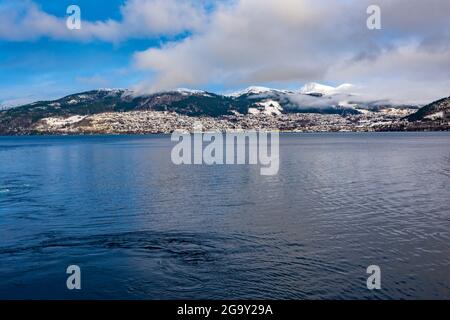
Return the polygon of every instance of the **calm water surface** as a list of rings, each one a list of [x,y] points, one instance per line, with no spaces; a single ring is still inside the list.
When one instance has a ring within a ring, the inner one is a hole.
[[[387,133],[383,134],[285,134],[280,138],[280,170],[277,176],[261,176],[258,166],[174,166],[169,159],[172,145],[169,136],[61,137],[0,137],[0,298],[91,299],[326,299],[419,299],[429,298],[450,299],[450,133]],[[82,290],[74,292],[66,289],[66,267],[73,264],[80,265],[82,272]],[[366,267],[373,264],[382,268],[382,290],[375,292],[366,289]]]

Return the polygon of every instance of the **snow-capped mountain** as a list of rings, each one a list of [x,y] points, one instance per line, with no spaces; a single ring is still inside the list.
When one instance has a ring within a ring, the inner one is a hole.
[[[186,88],[178,88],[174,90],[169,90],[165,92],[175,92],[180,93],[184,95],[207,95],[209,94],[205,91],[201,90],[190,89]]]
[[[450,97],[447,97],[434,102],[430,104],[425,106],[415,113],[407,117],[407,121],[450,121]]]
[[[333,87],[310,82],[297,91],[293,91],[254,86],[229,95],[218,94],[201,90],[186,89],[182,88],[142,95],[127,89],[102,89],[74,94],[52,101],[40,101],[6,110],[0,112],[0,130],[5,132],[28,127],[41,119],[51,117],[60,117],[87,116],[95,114],[110,112],[146,111],[158,111],[174,113],[187,116],[199,116],[218,117],[237,114],[241,115],[254,114],[276,116],[287,113],[313,113],[346,115],[353,114],[360,114],[362,109],[371,109],[370,102],[359,103],[354,101],[357,97],[351,93],[353,86],[349,84],[344,84],[337,87]],[[384,108],[378,104],[374,104],[378,108]]]
[[[275,89],[266,87],[258,86],[251,86],[247,88],[227,95],[228,96],[237,98],[239,97],[252,95],[273,94],[287,94],[291,92],[287,90],[285,90]]]

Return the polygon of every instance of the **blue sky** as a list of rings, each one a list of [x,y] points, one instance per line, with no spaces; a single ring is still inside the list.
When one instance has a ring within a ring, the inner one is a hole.
[[[81,0],[0,0],[0,104],[17,104],[43,99],[52,99],[76,92],[104,87],[126,87],[144,93],[179,87],[186,87],[219,92],[226,92],[252,85],[272,86],[277,88],[296,89],[309,82],[318,82],[334,86],[349,82],[359,94],[374,98],[424,103],[450,94],[450,81],[448,73],[450,66],[450,3],[445,0],[380,0],[382,29],[371,31],[366,27],[368,0],[347,0],[338,2],[329,0],[109,0],[102,1]],[[82,30],[68,30],[65,25],[67,6],[77,4],[81,8]]]
[[[132,39],[119,44],[108,43],[103,41],[77,42],[51,39],[46,37],[33,40],[21,41],[0,41],[0,100],[21,100],[30,101],[36,99],[48,99],[57,98],[63,95],[99,87],[127,87],[142,80],[142,76],[138,70],[130,71],[130,58],[135,51],[144,50],[152,46],[159,46],[162,40],[158,38],[146,39]],[[82,8],[82,19],[94,20],[119,19],[120,15],[119,6],[125,1],[121,0],[109,0],[108,4],[98,5],[103,1],[79,0],[42,0],[34,2],[39,4],[43,11],[61,18],[67,18],[66,10],[69,5],[76,4]]]

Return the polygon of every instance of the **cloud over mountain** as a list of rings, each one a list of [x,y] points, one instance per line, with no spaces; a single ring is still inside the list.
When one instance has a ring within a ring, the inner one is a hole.
[[[352,82],[371,89],[371,94],[390,99],[406,98],[412,101],[421,102],[449,94],[450,83],[447,72],[450,66],[449,32],[450,28],[450,3],[443,1],[378,1],[382,11],[382,30],[368,30],[366,26],[366,10],[371,1],[351,1],[341,2],[300,0],[266,0],[263,5],[259,0],[240,0],[231,5],[221,6],[216,10],[204,30],[180,42],[169,43],[159,48],[151,48],[135,55],[135,62],[138,68],[147,69],[157,73],[156,82],[142,84],[140,89],[149,91],[182,85],[196,86],[211,82],[217,82],[232,86],[246,84],[321,81],[332,83]],[[426,90],[422,90],[430,81],[433,85]]]
[[[367,7],[373,3],[369,0],[328,1],[322,0],[199,0],[127,0],[119,7],[120,17],[95,20],[83,20],[82,29],[75,32],[65,28],[65,16],[56,16],[44,11],[37,1],[27,0],[20,1],[4,0],[0,5],[0,41],[31,41],[44,38],[68,42],[104,42],[118,44],[134,39],[158,39],[157,43],[145,50],[141,48],[130,57],[136,72],[149,74],[146,79],[137,83],[134,89],[143,94],[176,87],[220,87],[225,90],[250,85],[299,86],[304,83],[315,81],[332,85],[351,83],[357,85],[360,93],[370,99],[383,99],[407,103],[423,103],[450,95],[450,18],[450,2],[446,0],[380,0],[376,2],[381,8],[381,30],[369,30],[366,25]]]

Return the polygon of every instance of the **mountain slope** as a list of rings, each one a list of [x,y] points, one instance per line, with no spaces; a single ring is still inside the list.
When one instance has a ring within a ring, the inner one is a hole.
[[[251,103],[244,99],[238,99],[195,90],[180,89],[141,96],[134,96],[132,91],[121,89],[107,90],[103,89],[90,91],[72,95],[53,101],[41,101],[7,110],[0,113],[0,132],[11,134],[27,131],[32,125],[41,119],[49,117],[68,117],[77,115],[82,116],[110,112],[123,112],[143,110],[156,111],[168,111],[190,116],[210,116],[215,117],[230,114],[234,112],[247,113]]]
[[[259,114],[277,116],[282,114],[305,113],[334,114],[346,116],[361,114],[360,108],[368,108],[369,104],[365,103],[352,102],[353,96],[348,92],[353,86],[346,84],[336,87],[332,87],[311,83],[296,91],[283,90],[260,87],[251,87],[230,95],[222,95],[199,90],[183,89],[177,89],[145,95],[137,95],[132,91],[124,89],[101,89],[70,95],[54,101],[40,101],[0,112],[0,132],[5,134],[26,133],[41,119],[55,117],[66,118],[76,116],[86,116],[109,112],[150,111],[172,112],[180,115],[217,117],[240,114]]]
[[[237,98],[247,97],[254,96],[262,96],[260,95],[271,96],[281,94],[286,94],[293,93],[292,91],[275,89],[271,88],[264,87],[258,86],[252,86],[242,90],[228,95],[226,96]]]
[[[417,121],[422,121],[445,120],[450,120],[450,96],[439,100],[427,105],[420,109],[415,113],[405,118],[410,122]]]

